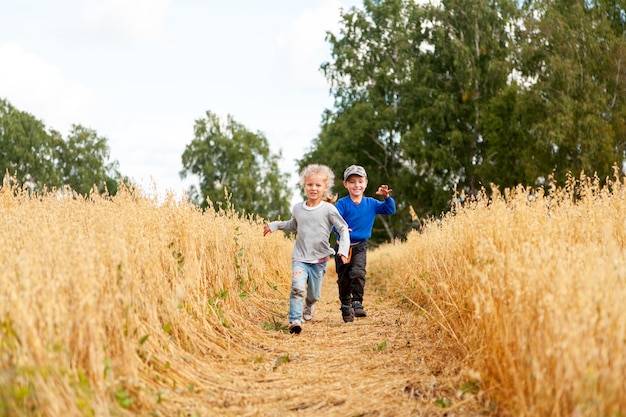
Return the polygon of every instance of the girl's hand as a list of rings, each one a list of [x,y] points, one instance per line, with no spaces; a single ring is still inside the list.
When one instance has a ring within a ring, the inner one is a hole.
[[[347,264],[348,262],[348,258],[346,256],[342,255],[341,254],[341,259],[343,264]]]
[[[384,198],[388,198],[390,194],[393,191],[385,184],[384,184],[380,186],[376,192],[377,195],[380,195],[384,197]]]
[[[264,225],[263,234],[263,236],[268,235],[266,234],[272,233],[272,232],[268,225],[266,225],[268,224]]]

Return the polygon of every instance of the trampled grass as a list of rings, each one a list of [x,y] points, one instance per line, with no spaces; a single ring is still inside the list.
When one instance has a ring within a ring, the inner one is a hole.
[[[0,416],[117,416],[288,415],[276,405],[283,401],[297,415],[346,415],[347,406],[372,407],[371,415],[392,415],[619,416],[626,414],[626,316],[620,303],[626,298],[626,190],[623,179],[615,178],[604,187],[596,179],[584,177],[548,191],[521,187],[468,200],[444,218],[426,221],[421,232],[409,235],[407,241],[379,247],[368,254],[368,306],[378,297],[382,305],[371,309],[372,316],[349,325],[341,323],[335,300],[324,299],[319,318],[296,338],[286,332],[292,241],[281,233],[262,236],[262,219],[240,217],[228,208],[204,211],[170,198],[160,202],[136,190],[121,190],[118,195],[77,198],[70,193],[51,193],[33,198],[5,184],[0,194]],[[336,349],[357,338],[358,354],[348,358]],[[347,377],[334,372],[340,365],[354,371]],[[419,318],[420,327],[407,326],[407,316]],[[326,334],[348,339],[325,344]],[[345,397],[344,388],[360,394],[358,400]],[[325,383],[315,386],[316,375]],[[284,392],[263,390],[283,387]],[[332,281],[323,284],[331,292]]]

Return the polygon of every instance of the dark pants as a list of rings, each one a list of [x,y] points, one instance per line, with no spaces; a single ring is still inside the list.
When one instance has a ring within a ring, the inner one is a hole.
[[[351,246],[351,256],[349,264],[343,264],[340,256],[335,255],[336,270],[338,277],[337,281],[339,293],[339,298],[342,305],[351,305],[353,301],[357,301],[362,302],[364,293],[366,269],[366,257],[368,245],[368,241],[366,240]],[[335,250],[339,249],[336,246]]]

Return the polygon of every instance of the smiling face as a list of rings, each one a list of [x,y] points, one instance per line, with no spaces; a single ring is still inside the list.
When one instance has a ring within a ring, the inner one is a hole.
[[[329,187],[325,177],[321,175],[315,173],[306,177],[304,183],[304,189],[308,200],[307,203],[308,206],[315,206],[319,204],[324,196],[326,191],[328,191]]]
[[[347,178],[343,183],[344,187],[346,188],[349,193],[352,200],[359,201],[363,196],[364,191],[367,187],[368,182],[367,178],[357,175],[352,175]]]

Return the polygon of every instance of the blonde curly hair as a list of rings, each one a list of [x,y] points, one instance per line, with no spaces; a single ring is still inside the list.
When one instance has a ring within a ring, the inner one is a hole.
[[[303,188],[307,177],[313,175],[317,175],[324,178],[326,184],[328,188],[324,193],[322,197],[323,200],[330,203],[333,203],[337,201],[337,195],[331,193],[332,187],[334,183],[335,176],[332,170],[328,166],[319,164],[312,164],[307,166],[301,171],[300,176],[300,184]]]

